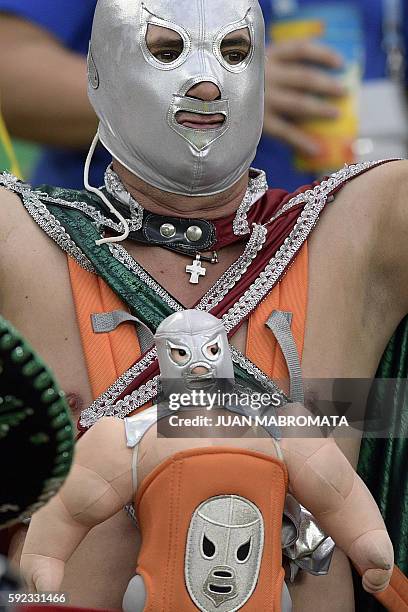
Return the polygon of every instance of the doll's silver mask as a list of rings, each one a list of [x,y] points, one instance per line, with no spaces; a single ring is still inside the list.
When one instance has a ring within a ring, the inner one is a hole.
[[[202,612],[232,612],[240,609],[250,598],[256,586],[259,575],[264,543],[264,521],[260,511],[250,500],[234,495],[226,495],[212,498],[201,504],[195,512],[190,523],[185,560],[185,580],[190,596]]]
[[[220,379],[233,379],[234,374],[227,335],[222,321],[208,313],[196,310],[186,310],[172,315],[160,324],[155,335],[155,340],[162,379],[182,379],[186,387],[192,389],[197,381],[201,389],[204,380],[213,381]]]
[[[221,0],[99,0],[96,10],[88,61],[90,100],[100,120],[99,135],[104,146],[129,170],[153,186],[174,193],[192,195],[208,195],[224,191],[237,182],[248,169],[255,155],[263,125],[264,61],[264,22],[258,0],[236,0],[232,3]],[[163,29],[159,31],[164,37],[171,35],[176,49],[164,55],[156,52],[150,41],[152,25]],[[217,87],[220,94],[217,99],[205,101],[186,94],[200,82],[209,82]],[[185,125],[186,113],[220,119],[212,129],[198,129]],[[251,41],[243,53],[231,53],[233,45],[228,42],[241,32]]]

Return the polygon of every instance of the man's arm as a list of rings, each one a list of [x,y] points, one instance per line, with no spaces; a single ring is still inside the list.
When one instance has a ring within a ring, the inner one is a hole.
[[[0,102],[5,120],[11,132],[14,136],[44,144],[74,148],[86,148],[94,135],[97,125],[97,120],[88,100],[87,93],[86,59],[81,55],[70,51],[45,29],[18,16],[2,13],[0,19]]]
[[[383,286],[388,298],[388,308],[385,315],[396,314],[397,321],[401,320],[408,312],[408,160],[403,160],[386,164],[362,177],[369,181],[367,190],[370,195],[370,200],[375,218],[373,226],[373,239],[372,262],[373,280],[379,288]]]
[[[69,477],[59,493],[43,508],[33,516],[24,546],[21,561],[21,572],[29,588],[36,591],[58,591],[63,580],[65,564],[90,530],[115,514],[132,499],[132,449],[127,448],[124,422],[114,418],[103,418],[77,443],[75,462]]]

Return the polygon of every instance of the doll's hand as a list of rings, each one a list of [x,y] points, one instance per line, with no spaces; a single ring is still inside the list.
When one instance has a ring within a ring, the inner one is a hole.
[[[63,561],[49,557],[32,554],[23,554],[21,558],[20,569],[22,576],[29,590],[35,592],[42,592],[46,591],[55,592],[59,591],[63,580],[65,565]]]
[[[393,569],[394,560],[393,555],[393,548],[387,532],[383,530],[377,530],[368,532],[359,537],[351,546],[348,555],[359,568],[363,576],[362,581],[363,587],[367,592],[372,593],[383,591],[388,585],[390,581]]]

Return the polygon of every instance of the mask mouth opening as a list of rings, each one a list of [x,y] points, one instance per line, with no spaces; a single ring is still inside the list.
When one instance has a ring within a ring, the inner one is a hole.
[[[232,593],[233,587],[231,586],[224,586],[213,584],[209,584],[208,589],[213,593],[219,594],[223,595]]]
[[[196,151],[200,152],[204,150],[226,133],[229,128],[231,123],[229,102],[225,99],[220,99],[209,101],[178,94],[174,94],[172,103],[169,109],[167,118],[169,126],[193,147]]]
[[[208,365],[207,368],[207,372],[199,374],[200,373],[193,373],[191,372],[184,374],[184,383],[186,388],[190,390],[203,390],[207,391],[213,387],[216,381],[214,373],[212,370],[208,370]]]
[[[222,128],[226,121],[225,115],[218,113],[212,114],[188,111],[178,111],[175,116],[175,121],[180,125],[186,128],[197,130],[213,130]]]

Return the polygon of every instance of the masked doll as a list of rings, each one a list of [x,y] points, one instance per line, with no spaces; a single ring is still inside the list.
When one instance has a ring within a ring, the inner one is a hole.
[[[191,438],[164,438],[157,435],[162,422],[194,416],[196,408],[189,404],[182,413],[154,406],[126,419],[102,418],[79,441],[73,470],[58,496],[32,518],[22,557],[22,572],[29,586],[37,590],[59,590],[63,577],[65,563],[91,528],[112,516],[127,504],[133,503],[142,541],[135,574],[124,596],[124,609],[135,612],[145,610],[228,612],[239,610],[291,610],[282,564],[282,518],[289,491],[313,514],[320,525],[346,553],[363,574],[363,587],[372,592],[382,591],[389,585],[393,567],[393,550],[380,513],[371,495],[331,438],[279,438],[278,432],[268,431],[268,437],[244,436],[240,438],[211,437]],[[158,328],[155,338],[163,380],[183,380],[183,390],[205,388],[211,380],[234,378],[227,337],[221,321],[207,313],[188,310],[170,316]],[[302,406],[288,405],[293,412],[304,411]],[[218,407],[218,411],[230,412],[229,407]]]

